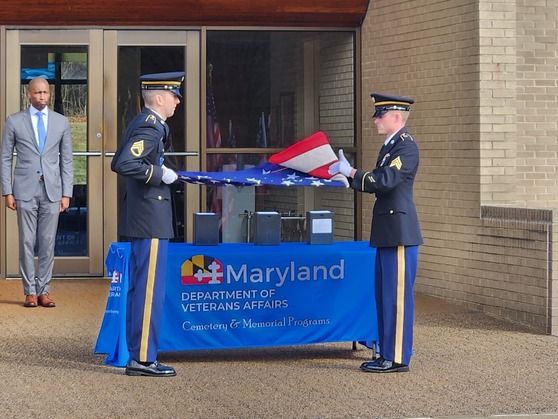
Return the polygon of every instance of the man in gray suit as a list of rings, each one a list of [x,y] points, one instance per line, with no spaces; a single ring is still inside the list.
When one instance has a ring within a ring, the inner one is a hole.
[[[1,156],[2,194],[9,209],[17,211],[19,238],[20,269],[25,297],[24,307],[56,307],[49,294],[49,287],[54,264],[54,250],[59,214],[68,208],[73,189],[73,171],[72,138],[68,118],[49,109],[50,93],[49,83],[43,78],[38,77],[29,81],[28,90],[29,108],[11,115],[7,118],[2,135],[2,145]],[[38,237],[38,269],[35,273],[34,254],[34,247]],[[14,148],[17,153],[15,169],[12,170]]]

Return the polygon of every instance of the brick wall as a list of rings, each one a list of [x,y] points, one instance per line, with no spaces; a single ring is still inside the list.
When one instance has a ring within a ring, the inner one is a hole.
[[[555,275],[555,216],[552,210],[557,201],[557,78],[557,4],[551,1],[417,0],[412,2],[380,0],[371,3],[362,28],[362,105],[363,135],[362,166],[373,166],[380,141],[370,117],[373,107],[369,95],[373,91],[405,95],[416,99],[408,125],[421,150],[421,164],[415,187],[415,195],[425,242],[421,249],[416,290],[476,307],[490,313],[530,325],[540,332],[558,334],[558,294]],[[369,208],[373,199],[366,197],[362,213],[363,231],[370,231]],[[549,208],[542,214],[535,208]]]
[[[516,65],[517,93],[516,103],[517,113],[517,171],[516,175],[517,183],[515,198],[518,204],[530,206],[552,208],[558,207],[558,40],[558,4],[555,0],[537,1],[517,1],[516,49],[517,53]]]
[[[516,46],[516,0],[496,1],[479,1],[479,59],[480,133],[481,157],[480,163],[481,183],[481,199],[482,203],[501,204],[514,204],[516,196],[516,183],[515,178],[517,165],[516,158],[517,151],[516,138],[516,102],[517,86],[516,63],[517,59]]]

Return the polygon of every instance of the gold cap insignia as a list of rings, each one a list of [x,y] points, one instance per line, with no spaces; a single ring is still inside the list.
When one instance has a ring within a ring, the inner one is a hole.
[[[144,150],[144,140],[140,140],[133,143],[130,149],[130,151],[134,157],[140,157],[142,154]]]

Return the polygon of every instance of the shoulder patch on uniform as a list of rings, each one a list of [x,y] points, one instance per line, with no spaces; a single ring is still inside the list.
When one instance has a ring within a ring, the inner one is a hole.
[[[413,137],[408,133],[403,133],[399,135],[402,141],[408,140],[413,141],[414,141]]]
[[[151,121],[154,124],[156,124],[157,120],[155,116],[151,114],[150,114],[146,117],[145,122]]]
[[[402,162],[400,156],[398,156],[398,157],[391,161],[389,167],[395,167],[399,170],[400,170],[402,166]]]
[[[144,150],[144,140],[141,140],[134,142],[130,148],[130,152],[131,152],[133,156],[137,157],[141,156]]]

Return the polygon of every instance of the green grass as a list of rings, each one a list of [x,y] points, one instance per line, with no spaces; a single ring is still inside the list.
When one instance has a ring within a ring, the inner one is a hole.
[[[87,121],[82,118],[77,118],[71,117],[69,119],[73,142],[73,152],[83,151],[87,151]],[[87,184],[87,157],[83,156],[74,156],[74,185],[82,185]]]

